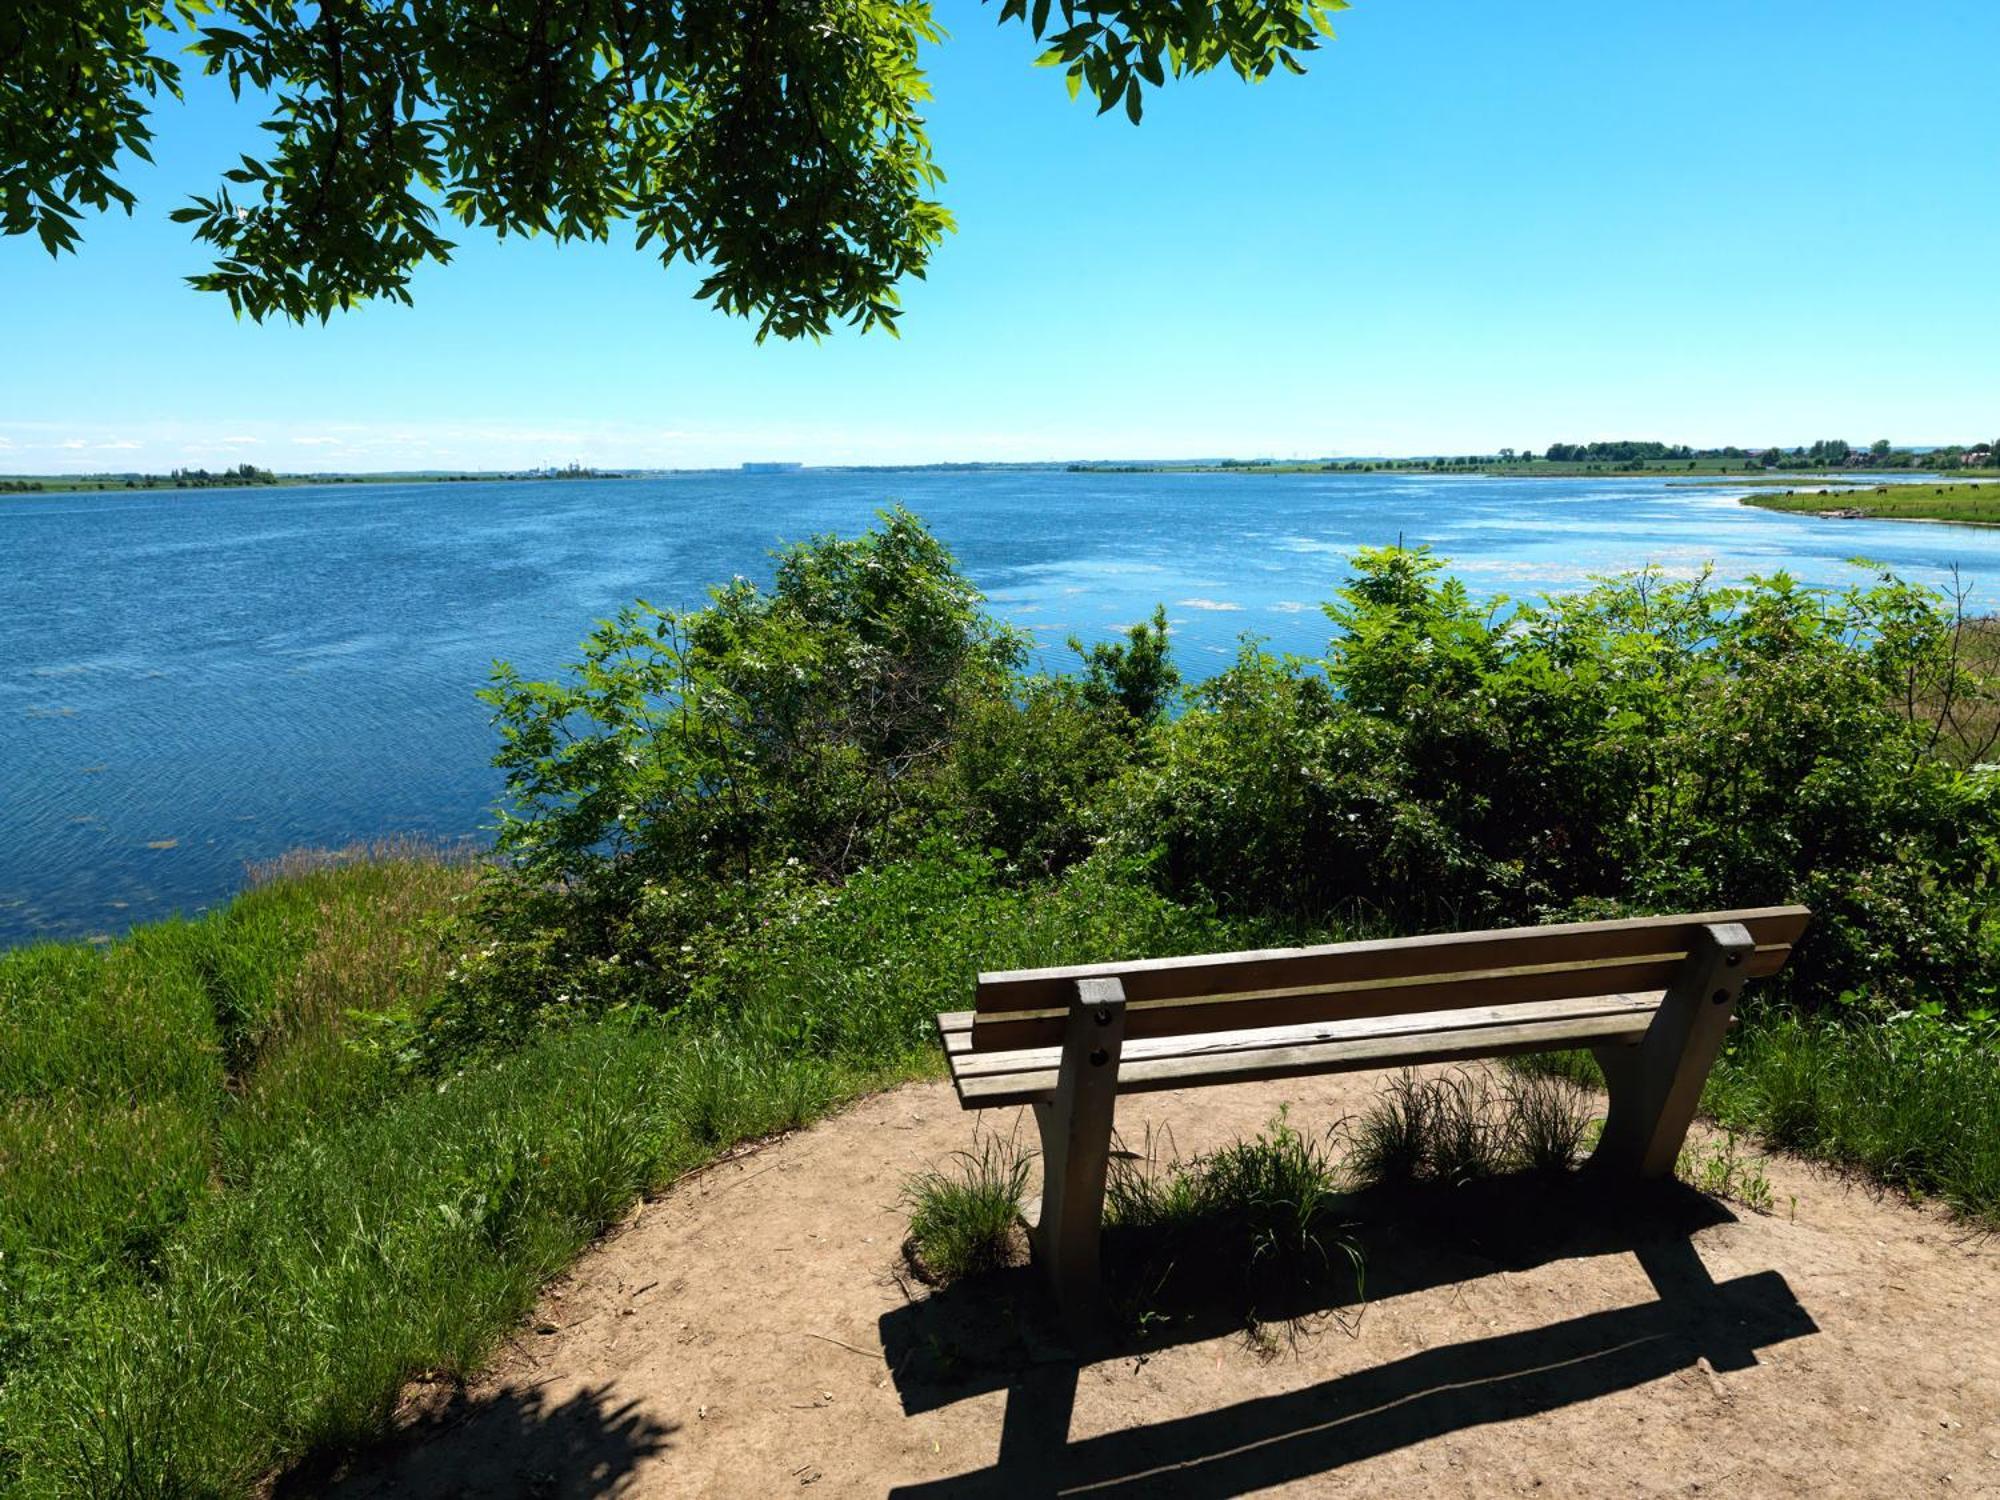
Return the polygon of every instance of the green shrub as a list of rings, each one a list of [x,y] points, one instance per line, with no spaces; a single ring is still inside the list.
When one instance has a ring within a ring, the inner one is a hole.
[[[1058,872],[1097,853],[1141,867],[1169,898],[1297,933],[1337,926],[1402,931],[1803,901],[1816,919],[1780,982],[1754,993],[1815,1010],[1854,990],[1899,1006],[1930,998],[1975,1007],[2000,988],[1993,933],[2000,894],[2000,777],[1954,763],[1945,729],[1997,697],[1939,595],[1886,577],[1842,591],[1805,590],[1783,574],[1732,588],[1639,572],[1569,597],[1479,603],[1424,549],[1363,550],[1327,612],[1336,631],[1323,662],[1274,657],[1249,643],[1229,670],[1181,694],[1161,614],[1117,643],[1077,644],[1084,670],[1073,682],[1019,677],[1020,650],[920,524],[899,510],[857,542],[823,538],[783,553],[769,591],[739,581],[683,616],[638,609],[600,628],[568,682],[532,684],[504,671],[491,692],[514,806],[502,836],[515,868],[493,880],[463,983],[464,1037],[524,1036],[544,1011],[679,1006],[788,893],[901,859],[944,833],[1000,855],[1018,879]]]
[[[1170,714],[1181,685],[1180,674],[1171,657],[1168,621],[1164,606],[1157,606],[1150,620],[1130,625],[1122,642],[1083,643],[1073,635],[1068,640],[1069,648],[1080,657],[1084,670],[1081,688],[1087,700],[1097,707],[1116,706],[1135,729],[1153,724]]]
[[[1047,875],[1085,858],[1093,844],[1093,807],[1102,790],[1132,759],[1134,722],[1117,703],[1093,701],[1082,684],[1060,679],[1032,679],[1017,696],[994,698],[969,712],[953,757],[964,837],[975,847],[997,851],[1028,875]]]
[[[529,682],[503,664],[484,699],[494,708],[512,808],[501,827],[501,848],[538,879],[624,888],[697,874],[733,880],[794,858],[821,876],[837,876],[894,851],[907,830],[927,830],[935,790],[968,707],[1006,691],[1022,650],[1017,637],[992,621],[944,547],[909,514],[897,509],[859,541],[823,537],[782,551],[769,590],[741,578],[712,591],[706,608],[680,614],[639,604],[597,627],[567,682]]]
[[[2000,892],[2000,778],[1940,752],[1943,704],[1991,699],[1994,687],[1965,666],[1954,621],[1934,593],[1889,579],[1835,593],[1802,589],[1782,575],[1730,589],[1633,574],[1581,594],[1529,604],[1477,603],[1423,551],[1363,552],[1330,613],[1340,631],[1320,666],[1247,651],[1233,669],[1195,691],[1153,765],[1134,766],[1106,804],[1112,846],[1150,859],[1164,889],[1246,914],[1370,916],[1395,931],[1803,901],[1816,919],[1778,986],[1758,986],[1753,1004],[1779,997],[1815,1009],[1850,991],[1976,1007],[2000,984],[1992,936]]]

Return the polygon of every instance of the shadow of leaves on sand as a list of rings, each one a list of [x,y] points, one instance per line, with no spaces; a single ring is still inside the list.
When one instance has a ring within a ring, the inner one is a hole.
[[[306,1496],[336,1496],[343,1500],[371,1500],[392,1495],[439,1500],[607,1500],[628,1492],[643,1462],[668,1451],[677,1427],[648,1417],[634,1401],[619,1401],[607,1385],[583,1389],[557,1402],[536,1389],[505,1389],[483,1397],[456,1393],[437,1412],[407,1427],[399,1436],[358,1455],[323,1455],[288,1472],[272,1490],[272,1500],[300,1500]]]

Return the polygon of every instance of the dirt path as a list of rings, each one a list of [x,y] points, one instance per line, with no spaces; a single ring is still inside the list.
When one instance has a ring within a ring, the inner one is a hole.
[[[1381,1496],[2000,1496],[2000,1244],[1784,1159],[1768,1164],[1776,1211],[1765,1216],[1679,1195],[1679,1222],[1496,1225],[1494,1246],[1430,1244],[1417,1232],[1370,1247],[1369,1298],[1355,1333],[1323,1318],[1275,1345],[1234,1327],[1172,1326],[1120,1356],[1077,1368],[1038,1323],[1026,1281],[932,1296],[900,1276],[901,1180],[972,1142],[973,1122],[941,1084],[903,1089],[702,1177],[650,1204],[577,1267],[483,1383],[336,1487],[342,1497],[907,1495],[912,1496],[1342,1494]],[[1254,1132],[1289,1098],[1293,1123],[1310,1129],[1364,1108],[1382,1080],[1366,1074],[1122,1100],[1126,1139],[1166,1126],[1187,1154]]]

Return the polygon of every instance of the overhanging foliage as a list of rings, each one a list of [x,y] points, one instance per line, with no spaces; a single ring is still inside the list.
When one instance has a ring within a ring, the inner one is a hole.
[[[702,271],[695,295],[756,323],[758,337],[826,334],[834,320],[894,330],[902,280],[920,275],[953,221],[932,193],[941,181],[920,110],[929,93],[918,53],[945,36],[927,0],[586,0],[333,0],[296,5],[245,0],[29,0],[0,10],[0,233],[35,233],[53,255],[75,248],[82,211],[135,205],[119,174],[128,157],[148,158],[151,102],[181,93],[181,54],[265,110],[270,149],[229,166],[218,191],[172,213],[218,254],[213,269],[190,279],[254,318],[324,319],[367,298],[409,301],[412,272],[451,257],[441,224],[599,241],[627,222],[667,265],[682,259]],[[1040,61],[1137,122],[1145,88],[1226,65],[1248,80],[1300,68],[1347,0],[1031,0],[1003,0],[998,14],[1045,45]]]

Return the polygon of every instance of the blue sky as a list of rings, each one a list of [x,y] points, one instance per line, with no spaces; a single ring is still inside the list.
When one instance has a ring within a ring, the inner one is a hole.
[[[415,310],[372,306],[321,327],[255,326],[181,282],[204,258],[166,214],[190,191],[208,191],[255,128],[212,86],[159,113],[156,168],[133,170],[139,212],[90,222],[81,255],[52,263],[30,238],[0,241],[0,471],[50,472],[244,462],[291,469],[720,464],[779,458],[818,463],[1464,451],[1636,435],[1696,443],[1976,439],[2000,429],[2000,90],[2000,8],[1988,0],[1645,6],[1588,1],[1358,0],[1308,74],[1249,88],[1224,77],[1169,88],[1137,129],[1070,101],[1023,31],[969,0],[939,0],[954,39],[931,56],[933,136],[960,228],[907,299],[903,339],[843,332],[821,344],[755,345],[748,328],[690,300],[694,277],[629,248],[491,240],[466,231],[453,265],[419,275]]]

